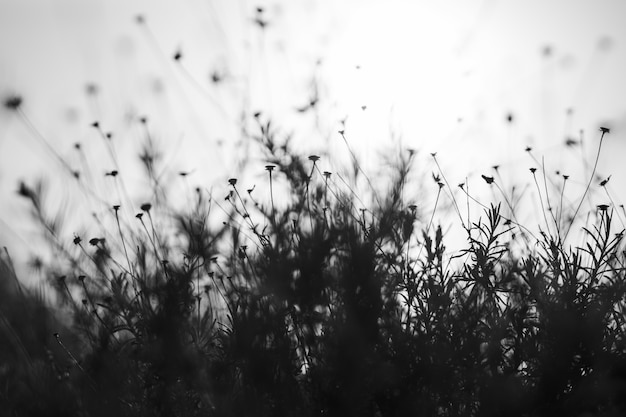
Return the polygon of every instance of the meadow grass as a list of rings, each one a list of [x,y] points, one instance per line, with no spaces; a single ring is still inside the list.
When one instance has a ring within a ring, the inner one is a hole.
[[[595,165],[583,195],[564,205],[565,182],[549,187],[545,169],[530,169],[542,207],[537,225],[521,224],[515,198],[504,190],[497,170],[481,179],[494,190],[492,202],[471,193],[468,182],[453,186],[442,170],[412,183],[416,151],[398,151],[384,180],[372,183],[340,131],[352,158],[346,174],[326,170],[326,156],[302,155],[257,113],[252,145],[266,160],[257,170],[266,174],[265,190],[232,177],[217,191],[188,187],[184,205],[176,205],[160,176],[162,160],[147,128],[140,161],[147,179],[149,199],[134,214],[125,205],[132,200],[118,169],[106,172],[116,191],[113,203],[88,188],[89,173],[79,175],[55,152],[67,173],[101,211],[94,219],[96,235],[65,235],[58,215],[47,211],[43,187],[20,183],[19,195],[25,199],[54,256],[39,266],[52,293],[48,296],[20,284],[7,250],[0,259],[0,328],[4,339],[0,367],[0,406],[11,415],[63,415],[370,416],[622,415],[626,412],[625,277],[622,215],[613,201],[584,214],[595,178]],[[452,223],[467,242],[462,250],[446,251],[444,229]],[[17,97],[10,97],[4,105],[30,124]],[[410,195],[418,187],[436,196]],[[602,129],[598,153],[608,129]],[[187,173],[179,172],[180,181],[187,182]],[[584,243],[572,245],[573,235]]]

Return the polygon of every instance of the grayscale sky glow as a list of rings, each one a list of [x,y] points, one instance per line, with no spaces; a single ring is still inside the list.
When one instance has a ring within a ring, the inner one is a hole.
[[[626,78],[626,3],[622,0],[427,1],[285,0],[281,1],[187,0],[182,1],[62,0],[0,0],[0,93],[24,96],[24,112],[62,157],[78,164],[73,144],[81,142],[100,173],[112,168],[90,124],[97,119],[114,137],[123,163],[132,164],[138,127],[129,121],[146,114],[173,170],[194,172],[193,181],[214,184],[239,174],[241,166],[264,165],[257,157],[239,148],[241,111],[260,111],[285,132],[295,131],[294,141],[307,150],[345,156],[346,150],[337,133],[345,120],[346,136],[367,165],[375,162],[376,149],[395,143],[421,151],[421,171],[435,171],[428,156],[435,151],[452,184],[471,180],[476,188],[483,185],[479,176],[499,164],[507,181],[526,175],[533,164],[523,149],[530,145],[544,158],[547,172],[571,173],[573,188],[582,190],[587,180],[581,167],[581,155],[593,162],[602,125],[612,130],[605,140],[599,166],[600,176],[612,175],[611,187],[620,204],[626,200]],[[49,153],[16,116],[0,110],[0,245],[25,249],[31,232],[23,221],[23,204],[15,194],[17,180],[44,176],[59,185],[70,183]],[[296,112],[318,93],[320,101],[315,112]],[[98,99],[88,98],[84,90],[91,83],[98,85]],[[565,146],[567,138],[578,140],[584,131],[584,148]],[[260,18],[268,23],[263,30],[255,23],[257,6],[263,8]],[[183,54],[179,64],[170,59],[177,50]],[[62,204],[64,190],[50,193]],[[146,25],[138,25],[134,18],[143,14]],[[221,79],[217,84],[210,81],[213,74]],[[112,192],[104,186],[98,192]]]

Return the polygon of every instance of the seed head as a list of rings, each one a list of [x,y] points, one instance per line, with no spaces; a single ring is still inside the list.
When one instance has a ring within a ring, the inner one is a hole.
[[[4,99],[4,105],[6,109],[14,111],[19,109],[21,105],[23,100],[21,96],[16,95],[12,95]]]
[[[611,179],[611,175],[608,176],[608,177],[600,182],[600,186],[604,187],[609,181]]]
[[[488,184],[492,184],[494,182],[494,178],[492,177],[490,177],[485,175],[481,175],[481,176],[485,181]]]
[[[96,84],[92,83],[88,83],[85,87],[85,90],[88,95],[96,95],[98,92],[98,87]]]
[[[79,274],[78,279],[81,283],[83,283],[86,277],[85,275],[80,275]]]

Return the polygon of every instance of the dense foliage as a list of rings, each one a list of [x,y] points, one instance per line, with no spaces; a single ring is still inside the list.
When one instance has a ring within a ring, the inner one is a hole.
[[[48,222],[40,190],[22,184],[20,194],[30,202],[34,220],[41,224],[59,261],[42,267],[55,294],[53,302],[19,284],[7,251],[1,259],[0,299],[0,350],[0,407],[9,415],[144,416],[408,416],[487,416],[622,415],[626,413],[625,277],[622,233],[614,234],[612,207],[600,206],[585,230],[585,245],[572,248],[546,229],[538,237],[505,215],[500,205],[491,205],[472,223],[461,221],[468,241],[465,249],[451,255],[445,251],[443,229],[423,220],[416,205],[406,206],[403,196],[414,153],[401,157],[384,191],[376,193],[368,208],[330,172],[321,171],[319,156],[302,157],[263,130],[259,138],[267,157],[271,202],[258,203],[253,188],[244,193],[236,178],[229,181],[226,199],[195,190],[193,206],[173,211],[155,181],[155,202],[143,205],[132,228],[119,205],[109,207],[110,227],[99,237],[75,236],[72,242],[62,241]],[[279,183],[289,191],[275,206],[274,189]],[[355,160],[354,183],[362,175]],[[213,218],[227,218],[218,227]]]

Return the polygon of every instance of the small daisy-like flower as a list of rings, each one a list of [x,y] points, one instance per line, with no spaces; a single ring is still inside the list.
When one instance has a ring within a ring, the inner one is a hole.
[[[331,178],[329,177],[333,174],[332,173],[328,171],[324,171],[323,174],[326,179]]]
[[[79,236],[75,236],[73,240],[73,242],[75,245],[79,245],[80,244],[82,240]]]
[[[600,127],[599,130],[603,133],[610,133],[610,128],[604,127]]]
[[[228,181],[229,184],[234,187],[236,185],[237,181],[237,179],[235,178],[230,178]]]
[[[531,173],[535,174],[534,173],[536,172],[536,168],[532,167],[534,168],[531,168],[529,169]]]
[[[142,211],[149,212],[151,208],[151,204],[149,203],[145,203],[141,205],[140,208]]]
[[[113,208],[115,212],[119,211],[119,210],[121,206],[119,205],[113,205]]]
[[[308,158],[309,160],[314,162],[314,163],[318,161],[321,158],[317,155],[310,155]]]
[[[265,170],[271,172],[273,171],[276,166],[271,164],[269,164],[265,166]]]
[[[99,122],[97,121],[95,121],[90,125],[95,128],[99,128],[100,126]]]
[[[601,211],[605,211],[610,207],[606,204],[601,204],[596,207]]]
[[[100,239],[98,238],[93,238],[89,240],[89,244],[93,246],[97,246],[100,242]]]
[[[528,146],[525,148],[526,153],[527,152],[531,152],[532,151],[532,147]]]
[[[78,282],[79,280],[82,284],[83,283],[86,277],[85,275],[79,275],[78,278]]]
[[[136,218],[141,220],[143,216],[143,213],[137,213],[135,217],[136,217]]]

